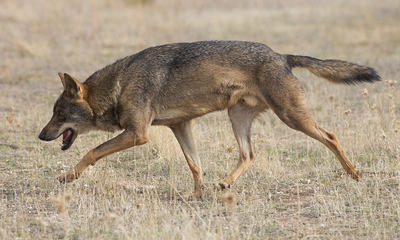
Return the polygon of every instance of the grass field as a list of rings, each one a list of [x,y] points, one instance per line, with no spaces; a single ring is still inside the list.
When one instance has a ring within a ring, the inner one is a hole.
[[[123,0],[54,1],[0,0],[0,239],[400,239],[400,2],[396,0],[351,0],[325,1],[311,0],[267,1]],[[356,182],[346,175],[339,162],[322,144],[287,127],[271,112],[262,113],[253,124],[252,133],[256,160],[246,173],[240,177],[227,193],[215,191],[212,184],[227,175],[234,167],[238,159],[238,150],[226,112],[213,113],[197,120],[194,131],[205,176],[206,189],[202,201],[181,201],[179,197],[192,191],[192,177],[179,147],[170,130],[164,127],[152,127],[150,143],[106,157],[85,172],[78,181],[61,186],[55,178],[76,164],[87,151],[114,136],[108,133],[95,132],[79,136],[69,151],[60,151],[61,139],[48,143],[40,142],[36,136],[51,117],[53,104],[63,89],[56,72],[67,72],[83,81],[96,70],[120,58],[150,46],[166,43],[212,39],[249,40],[265,43],[278,52],[348,60],[374,67],[383,78],[383,82],[353,86],[334,85],[303,70],[295,70],[307,95],[307,102],[314,117],[322,126],[336,134],[347,154],[364,176],[361,182]]]

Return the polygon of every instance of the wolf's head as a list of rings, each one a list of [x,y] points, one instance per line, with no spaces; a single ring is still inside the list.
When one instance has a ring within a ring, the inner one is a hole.
[[[50,141],[56,139],[61,135],[63,135],[63,139],[61,149],[66,150],[72,145],[78,134],[86,132],[94,126],[94,117],[92,109],[86,100],[87,98],[87,90],[84,85],[66,73],[58,73],[64,88],[63,92],[56,102],[53,109],[53,115],[48,124],[44,127],[39,136],[39,139],[46,141]]]

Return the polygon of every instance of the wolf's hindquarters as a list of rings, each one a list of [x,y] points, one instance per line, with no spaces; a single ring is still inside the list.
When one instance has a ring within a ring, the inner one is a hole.
[[[369,67],[356,64],[340,60],[330,59],[326,60],[322,60],[315,58],[306,56],[286,55],[285,54],[287,63],[291,68],[298,67],[302,67],[307,69],[314,74],[335,83],[355,84],[359,82],[370,82],[379,81],[381,78],[374,69]]]
[[[353,179],[358,180],[360,179],[360,175],[353,165],[349,160],[341,147],[335,134],[331,133],[319,126],[319,125],[312,117],[304,101],[304,93],[300,89],[297,79],[291,73],[280,81],[281,84],[276,86],[274,89],[275,94],[269,93],[268,98],[275,104],[271,104],[272,109],[285,124],[294,129],[300,131],[322,143],[332,151],[338,159],[345,170]],[[284,95],[275,93],[284,92]]]

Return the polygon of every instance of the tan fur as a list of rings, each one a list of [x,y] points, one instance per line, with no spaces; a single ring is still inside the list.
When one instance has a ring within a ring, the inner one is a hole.
[[[79,177],[86,168],[107,155],[138,145],[145,144],[148,140],[148,130],[151,125],[167,125],[174,133],[182,149],[194,179],[194,191],[192,196],[199,198],[202,194],[203,176],[191,129],[193,119],[210,112],[227,109],[234,134],[239,146],[239,161],[235,169],[216,185],[219,189],[228,188],[240,175],[244,173],[255,159],[250,140],[252,121],[259,113],[271,108],[282,121],[292,128],[302,132],[326,145],[337,157],[345,170],[356,180],[360,180],[360,174],[346,156],[335,135],[322,128],[311,116],[305,104],[303,91],[297,80],[290,70],[294,67],[304,67],[322,77],[334,82],[351,83],[363,81],[375,81],[380,79],[374,69],[338,60],[321,60],[309,57],[286,55],[279,55],[263,44],[246,42],[237,42],[212,41],[206,42],[171,44],[147,49],[139,53],[120,60],[98,71],[81,83],[67,74],[59,74],[64,87],[64,92],[56,102],[53,117],[40,134],[39,138],[49,141],[55,139],[62,133],[67,136],[67,144],[64,150],[68,149],[78,134],[94,129],[111,131],[124,130],[121,134],[88,152],[75,167],[58,179],[62,182],[69,182]],[[73,133],[72,141],[68,136]]]

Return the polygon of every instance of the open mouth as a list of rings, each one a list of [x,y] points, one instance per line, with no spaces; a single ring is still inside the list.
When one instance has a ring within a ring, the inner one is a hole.
[[[69,128],[62,133],[63,137],[62,143],[61,150],[65,151],[66,150],[70,147],[75,139],[76,135],[74,131],[70,128]]]

